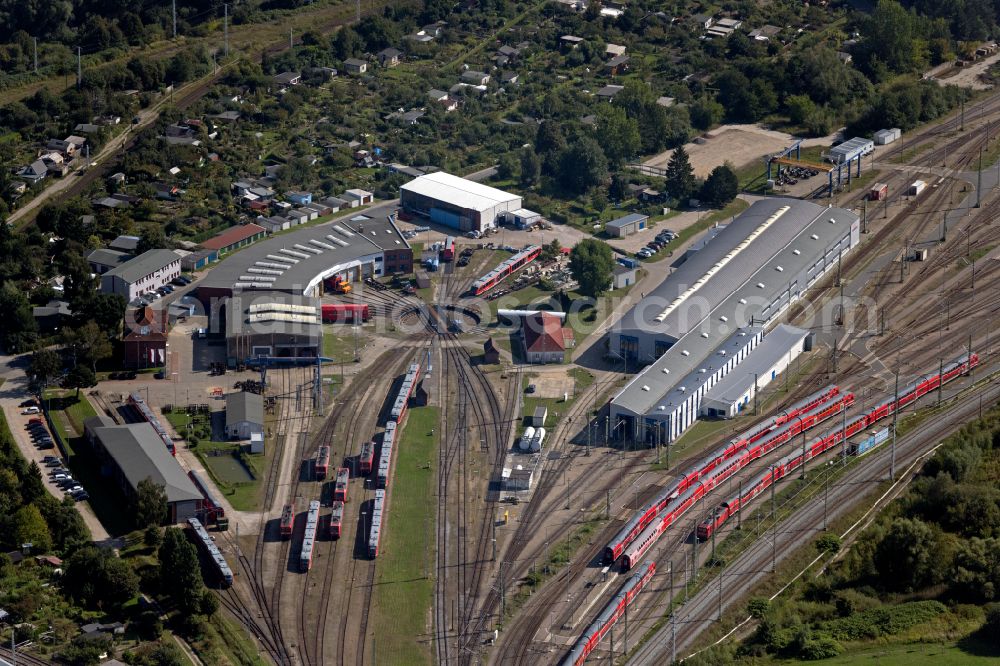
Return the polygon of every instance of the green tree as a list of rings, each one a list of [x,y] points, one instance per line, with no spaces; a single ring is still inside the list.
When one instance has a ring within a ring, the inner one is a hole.
[[[87,315],[89,319],[95,322],[108,338],[116,338],[121,335],[124,315],[127,305],[125,298],[119,294],[100,294],[95,296],[88,310]]]
[[[994,645],[1000,647],[1000,604],[993,604],[987,611],[984,623],[981,629],[981,634]]]
[[[861,29],[864,61],[872,72],[875,62],[883,63],[891,72],[904,72],[913,69],[917,63],[917,55],[916,51],[917,41],[914,34],[914,17],[895,0],[879,0],[870,15],[861,25]]]
[[[582,136],[562,153],[559,166],[559,183],[570,193],[581,194],[591,187],[599,185],[607,179],[608,173],[607,160],[600,146],[592,137]]]
[[[555,237],[550,243],[543,245],[541,253],[541,257],[546,260],[551,260],[556,258],[560,255],[562,247],[561,242]]]
[[[101,329],[95,321],[89,321],[76,328],[67,328],[63,330],[62,335],[63,341],[71,351],[75,362],[83,362],[89,364],[92,370],[96,371],[97,362],[112,355],[113,347],[106,332]]]
[[[841,540],[837,535],[830,533],[825,533],[815,540],[814,545],[819,553],[834,553],[838,552],[841,546]]]
[[[89,608],[101,608],[107,610],[118,607],[134,598],[139,590],[138,577],[129,564],[118,557],[113,551],[92,546],[86,546],[73,553],[68,560],[63,581],[63,588],[68,595],[79,603]]]
[[[364,47],[363,40],[354,28],[350,26],[343,26],[336,33],[332,41],[332,49],[336,59],[343,60],[354,57],[363,51]]]
[[[713,207],[721,208],[735,199],[739,190],[738,178],[733,170],[727,163],[716,167],[705,181],[702,187],[700,196],[701,200]]]
[[[510,153],[504,153],[498,161],[496,174],[499,179],[504,180],[509,180],[516,177],[518,170],[518,161],[516,157]]]
[[[879,582],[887,588],[904,591],[919,589],[927,585],[938,582],[948,568],[949,562],[943,559],[937,534],[932,526],[918,519],[896,518],[876,548],[874,555],[874,564],[879,574]]]
[[[770,609],[770,602],[767,598],[761,597],[756,597],[749,600],[747,608],[751,616],[757,619],[762,619],[766,616]]]
[[[163,535],[162,531],[158,525],[149,525],[144,532],[144,544],[156,551],[162,543],[163,539]]]
[[[598,111],[596,123],[596,135],[599,139],[610,166],[617,168],[626,160],[635,156],[639,151],[641,144],[638,121],[627,116],[623,109],[610,105],[603,105]]]
[[[14,539],[17,544],[32,543],[35,552],[48,553],[52,548],[52,539],[48,526],[36,505],[28,504],[20,508],[13,516],[13,523]]]
[[[974,537],[959,542],[948,580],[953,592],[962,599],[972,602],[995,601],[1000,593],[1000,539],[991,538],[984,539]]]
[[[36,462],[33,459],[29,464],[26,474],[21,479],[21,491],[22,500],[26,503],[34,503],[45,495],[45,489],[41,472]]]
[[[526,147],[521,151],[520,168],[520,182],[523,187],[528,187],[539,184],[540,179],[542,163],[536,152],[531,147]]]
[[[713,98],[709,97],[701,97],[692,104],[690,108],[690,120],[693,126],[700,130],[707,130],[716,125],[721,121],[725,114],[725,108]]]
[[[79,398],[79,389],[93,387],[97,385],[97,380],[94,372],[91,368],[84,365],[78,365],[70,370],[64,378],[62,384],[63,387],[68,389],[72,388],[76,388],[76,397]]]
[[[62,367],[62,359],[58,353],[49,349],[42,349],[33,353],[31,359],[28,372],[33,384],[40,390],[45,388],[49,383],[51,379],[58,375]]]
[[[38,328],[32,313],[32,309],[26,293],[16,284],[12,281],[5,281],[0,288],[0,312],[4,313],[0,321],[0,346],[8,353],[20,353],[29,349],[36,341]]]
[[[615,262],[611,247],[606,243],[598,240],[589,238],[583,240],[573,247],[570,253],[570,270],[573,277],[580,285],[580,293],[595,298],[607,291],[611,284]]]
[[[692,167],[686,151],[682,145],[674,150],[668,163],[665,176],[667,192],[679,201],[684,204],[695,191],[695,179]]]
[[[138,255],[153,249],[161,249],[168,248],[167,241],[163,228],[155,224],[144,227],[141,233],[136,249],[136,254]]]
[[[792,95],[785,100],[785,105],[792,123],[800,125],[804,124],[817,109],[816,105],[808,95],[802,94],[798,95]]]
[[[164,486],[155,482],[148,477],[137,483],[135,506],[135,524],[137,529],[145,529],[149,527],[162,525],[167,516],[167,498]]]
[[[612,201],[619,202],[625,200],[628,196],[628,184],[625,178],[619,174],[615,174],[612,178],[609,188],[609,196]]]
[[[164,540],[159,550],[160,568],[160,582],[161,590],[170,595],[182,613],[190,615],[201,613],[204,585],[195,547],[185,537],[182,531],[175,528],[166,528],[164,535]]]

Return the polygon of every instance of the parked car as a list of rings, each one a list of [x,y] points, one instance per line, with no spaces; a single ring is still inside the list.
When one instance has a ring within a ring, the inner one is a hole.
[[[35,406],[37,406],[37,403],[35,399],[29,399],[20,403],[19,408],[25,408]]]
[[[74,494],[70,493],[74,500],[79,501],[84,501],[89,499],[89,495],[85,490]]]
[[[529,384],[525,389],[525,393],[530,394],[532,394],[536,392],[536,385],[534,384]]]
[[[31,415],[40,413],[40,409],[36,406],[29,406],[21,411],[21,415]]]

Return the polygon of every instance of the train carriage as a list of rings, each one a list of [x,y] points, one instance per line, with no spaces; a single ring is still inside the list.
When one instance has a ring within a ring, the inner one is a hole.
[[[200,545],[201,549],[211,561],[211,566],[213,571],[219,578],[221,585],[229,587],[233,582],[233,573],[224,556],[200,521],[196,518],[191,517],[187,521],[193,532],[196,540]]]
[[[306,572],[311,569],[313,562],[313,558],[316,540],[318,535],[317,531],[319,520],[320,501],[314,500],[310,502],[307,514],[306,523],[300,554],[299,566],[301,571]]]
[[[316,480],[322,480],[326,478],[329,470],[330,452],[330,446],[323,445],[318,448],[315,460],[314,472]]]
[[[366,322],[370,321],[370,308],[368,304],[356,303],[350,303],[344,304],[339,303],[335,304],[323,304],[321,307],[321,314],[323,323],[343,323],[354,324]]]
[[[333,501],[347,502],[347,498],[349,477],[349,469],[345,467],[342,467],[337,470],[333,496]]]
[[[384,527],[385,501],[386,495],[385,490],[378,489],[375,493],[375,498],[372,505],[371,520],[368,543],[368,554],[371,559],[375,559],[378,555],[381,536]]]
[[[643,570],[638,572],[631,577],[589,626],[575,644],[568,655],[562,662],[563,666],[582,666],[588,657],[610,631],[616,622],[627,613],[627,608],[635,602],[641,592],[649,583],[655,574],[656,570],[655,563],[651,563]]]
[[[541,246],[530,245],[504,261],[491,271],[474,282],[472,288],[473,294],[478,296],[493,289],[506,278],[538,257],[541,252]]]
[[[382,438],[378,467],[376,478],[376,487],[380,489],[385,489],[388,484],[397,425],[395,421],[388,421],[386,425]]]
[[[329,524],[328,529],[329,537],[333,539],[339,539],[342,532],[342,524],[344,513],[344,506],[343,502],[335,501],[332,507],[332,511],[329,517]]]
[[[292,536],[294,525],[294,504],[286,504],[283,508],[279,524],[279,531],[282,539],[287,539]]]
[[[224,508],[211,489],[201,476],[194,470],[189,470],[188,476],[202,495],[203,499],[203,508],[202,512],[205,524],[210,524],[215,523],[221,527],[225,518],[225,513]]]
[[[375,445],[375,441],[368,441],[363,444],[358,460],[358,473],[362,476],[366,476],[371,473],[374,456]]]

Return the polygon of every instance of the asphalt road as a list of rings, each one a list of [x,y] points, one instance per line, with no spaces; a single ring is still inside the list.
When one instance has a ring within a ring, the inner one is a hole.
[[[844,479],[830,488],[828,499],[829,520],[834,521],[863,503],[881,505],[891,500],[910,480],[916,467],[913,463],[924,457],[944,438],[977,416],[981,403],[993,403],[1000,398],[1000,384],[990,382],[965,396],[941,414],[925,421],[918,429],[896,441],[896,470],[900,477],[889,493],[874,499],[869,493],[887,478],[891,453],[888,443],[870,454],[851,479]],[[824,497],[820,494],[780,525],[774,550],[769,534],[761,537],[725,569],[723,580],[722,611],[740,603],[771,570],[773,555],[778,565],[801,547],[807,545],[819,535],[824,513]],[[631,657],[628,663],[635,666],[652,666],[669,662],[674,648],[678,657],[690,656],[690,649],[696,639],[719,620],[719,585],[713,581],[676,610],[676,628],[669,622],[662,628]]]

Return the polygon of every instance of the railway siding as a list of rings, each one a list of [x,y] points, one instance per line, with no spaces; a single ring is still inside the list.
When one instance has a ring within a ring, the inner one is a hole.
[[[373,598],[372,663],[385,664],[432,664],[431,645],[420,637],[427,636],[434,591],[434,511],[427,499],[433,497],[436,481],[439,409],[435,406],[410,407],[397,451],[386,522],[379,553]]]

